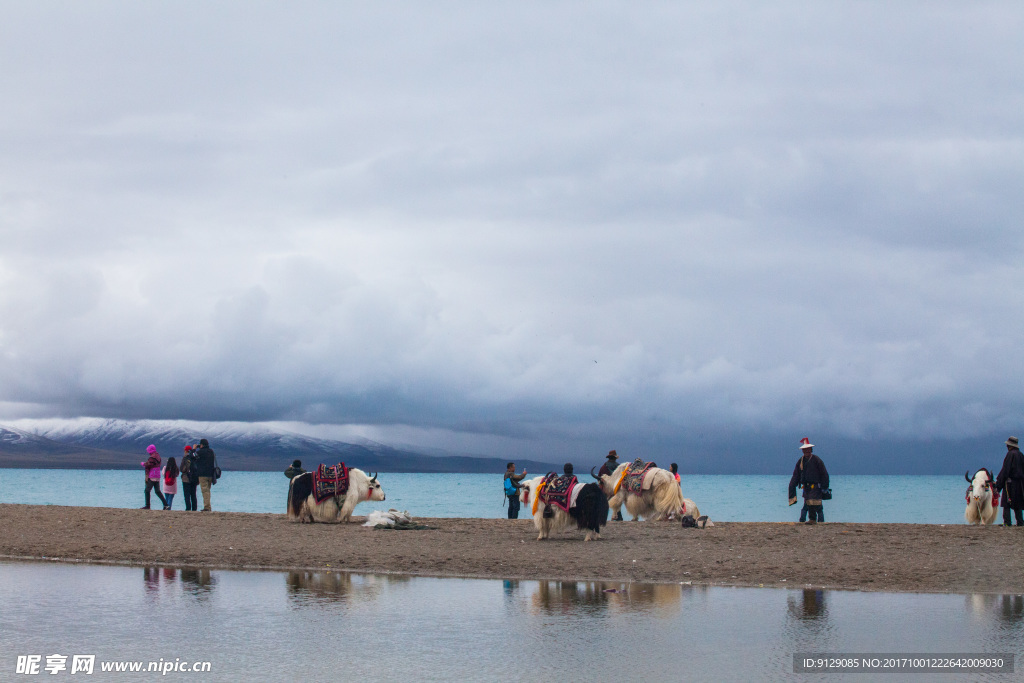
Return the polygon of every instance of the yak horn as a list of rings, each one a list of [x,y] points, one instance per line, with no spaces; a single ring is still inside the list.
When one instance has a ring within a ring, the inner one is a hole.
[[[600,477],[594,474],[594,467],[592,467],[590,471],[590,472],[592,476],[595,480],[600,481]]]
[[[972,483],[972,479],[968,476],[969,471],[965,471],[965,479],[969,482],[967,483]]]
[[[371,481],[376,481],[378,473],[375,472],[375,473],[371,479]]]

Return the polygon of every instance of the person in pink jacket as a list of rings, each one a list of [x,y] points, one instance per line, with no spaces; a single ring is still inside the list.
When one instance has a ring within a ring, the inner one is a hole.
[[[161,472],[161,487],[166,501],[165,510],[170,510],[172,507],[172,502],[174,497],[177,492],[177,479],[180,472],[174,457],[170,457]]]
[[[147,447],[148,459],[140,464],[145,468],[145,504],[142,509],[150,509],[151,493],[154,489],[157,496],[163,504],[165,510],[167,508],[167,503],[161,491],[160,483],[161,465],[161,458],[155,446],[151,444]]]

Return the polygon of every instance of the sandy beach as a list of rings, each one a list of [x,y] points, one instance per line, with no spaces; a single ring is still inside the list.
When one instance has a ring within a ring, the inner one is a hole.
[[[491,578],[672,582],[717,585],[968,593],[1024,593],[1024,576],[1019,559],[1024,555],[1024,528],[891,524],[719,523],[709,530],[683,529],[678,523],[610,522],[599,541],[586,543],[575,529],[539,543],[531,520],[442,518],[416,520],[434,528],[428,530],[386,531],[361,527],[362,518],[349,525],[313,525],[290,523],[282,514],[196,513],[100,508],[2,504],[0,510],[0,559],[203,567],[233,569],[313,569]]]

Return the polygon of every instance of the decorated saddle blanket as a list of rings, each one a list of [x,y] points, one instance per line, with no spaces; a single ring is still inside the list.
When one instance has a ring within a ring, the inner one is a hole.
[[[628,493],[636,495],[641,495],[645,478],[649,472],[655,465],[650,462],[644,462],[638,458],[628,466],[623,479],[623,485]]]
[[[349,488],[349,469],[344,463],[340,463],[335,466],[329,466],[322,464],[312,472],[313,488],[312,492],[317,505],[329,498],[346,495]]]
[[[550,472],[543,481],[539,489],[538,500],[545,505],[549,504],[557,506],[567,513],[574,502],[572,494],[574,489],[578,488],[578,479],[573,475],[559,475]]]

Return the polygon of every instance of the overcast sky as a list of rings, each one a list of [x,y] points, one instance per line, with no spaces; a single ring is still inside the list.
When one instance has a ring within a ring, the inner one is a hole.
[[[349,434],[487,453],[559,453],[631,443],[668,452],[698,435],[713,444],[738,431],[794,440],[825,433],[857,439],[962,438],[1024,431],[1024,132],[1024,7],[1018,2],[639,3],[0,2],[0,418],[102,417],[290,422],[327,435]]]

